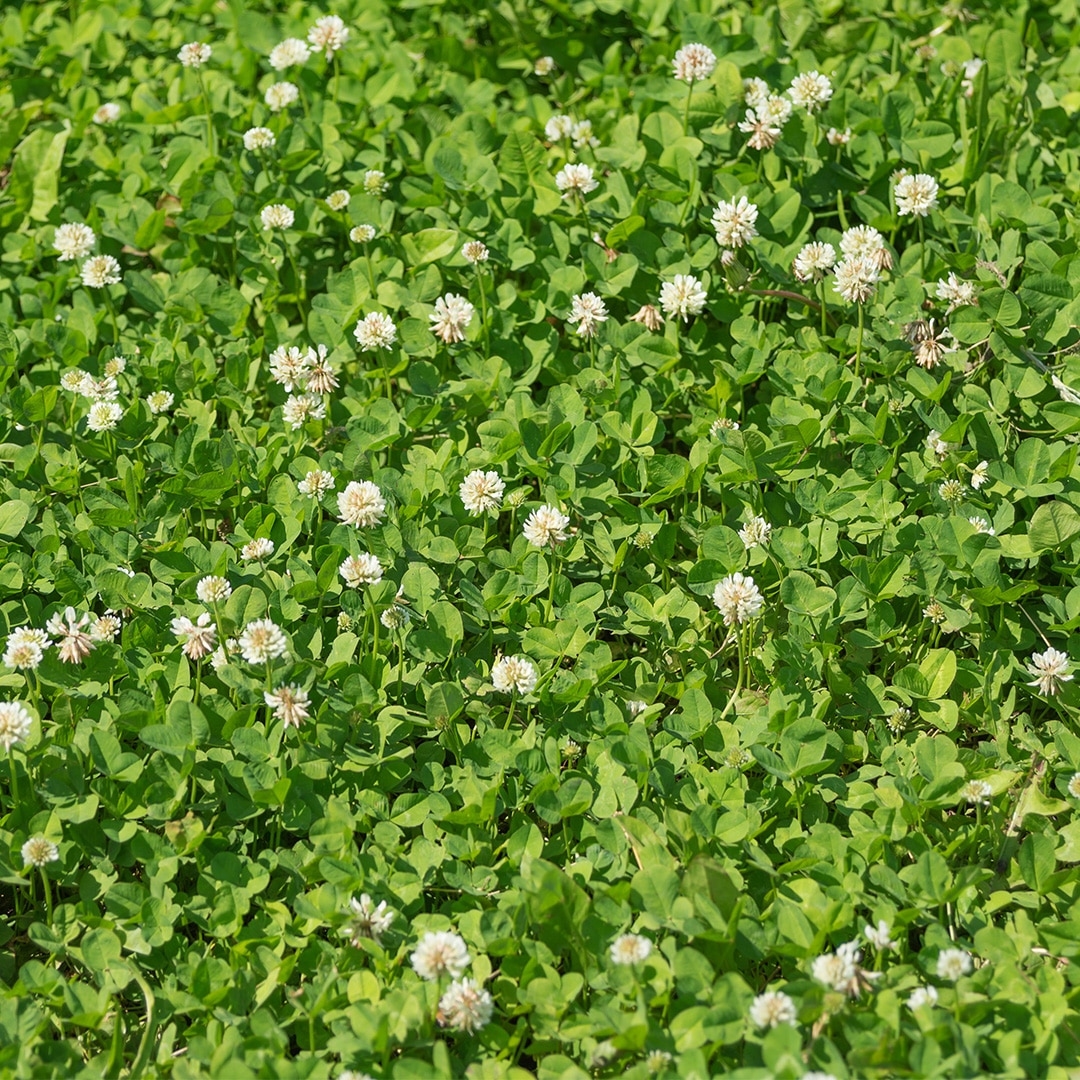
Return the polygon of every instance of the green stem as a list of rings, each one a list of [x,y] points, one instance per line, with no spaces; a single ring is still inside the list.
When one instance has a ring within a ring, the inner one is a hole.
[[[825,280],[823,277],[819,284],[819,291],[821,303],[821,333],[823,338],[827,336],[827,321],[826,298],[826,287]]]
[[[379,349],[379,355],[384,377],[386,394],[387,400],[392,403],[392,393],[390,373],[384,354],[385,350]]]
[[[401,701],[403,694],[403,676],[404,662],[403,635],[399,629],[397,632],[397,640],[399,653],[398,674],[398,700]]]
[[[17,810],[19,802],[19,796],[16,765],[14,758],[14,753],[13,748],[8,751],[12,790],[12,802],[13,810]]]
[[[545,625],[552,621],[553,604],[553,600],[557,575],[558,559],[556,548],[552,544],[549,587],[544,619]]]
[[[211,107],[203,76],[201,69],[196,68],[196,74],[203,100],[205,114],[207,123],[208,139],[208,146],[211,156],[216,156],[215,134],[213,124]]]
[[[860,376],[860,371],[861,353],[863,341],[864,327],[864,305],[860,303],[858,306],[858,324],[857,351],[855,361],[855,376],[858,380]]]
[[[109,290],[109,286],[105,285],[102,289],[113,329],[113,341],[114,345],[119,344],[119,335],[117,315],[115,309]]]
[[[506,723],[504,726],[504,730],[509,729],[513,718],[517,697],[517,692],[515,689],[512,693],[511,703]]]
[[[925,218],[921,215],[918,216],[918,227],[920,246],[920,271],[924,281],[926,277],[926,259],[925,236]]]
[[[339,86],[340,80],[340,66],[337,52],[335,51],[333,60],[334,68],[334,81],[332,99],[333,103],[336,105],[338,101]]]
[[[45,899],[48,925],[51,927],[53,923],[53,904],[49,880],[44,866],[39,868],[43,884]]]
[[[481,309],[481,318],[484,332],[485,348],[485,358],[490,358],[490,331],[486,299],[486,291],[482,274],[477,263],[476,269],[477,281],[479,290]]]
[[[693,87],[694,80],[690,79],[688,83],[688,91],[684,117],[684,136],[688,135],[689,131],[689,127]]]
[[[370,251],[366,243],[364,247],[367,270],[372,299],[376,299],[376,287],[371,260]]]
[[[734,705],[743,686],[744,676],[744,644],[743,629],[740,624],[736,633],[738,649],[738,672],[736,685],[719,719],[723,720]]]

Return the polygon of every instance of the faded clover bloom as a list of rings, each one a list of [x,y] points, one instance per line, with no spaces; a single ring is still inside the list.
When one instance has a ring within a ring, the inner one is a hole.
[[[237,642],[238,649],[245,660],[252,664],[262,664],[285,655],[288,649],[287,639],[279,626],[269,619],[263,618],[251,622],[246,625]]]
[[[397,604],[393,604],[380,614],[380,622],[386,628],[393,631],[397,631],[408,625],[411,617],[408,609]]]
[[[943,624],[946,618],[946,613],[942,605],[936,599],[932,599],[923,610],[923,614],[932,624],[937,625]]]
[[[455,980],[441,997],[438,1006],[437,1019],[440,1026],[463,1032],[474,1033],[489,1023],[493,1014],[493,1000],[489,992],[472,979],[466,978],[460,981]]]
[[[382,580],[383,570],[379,559],[373,554],[363,553],[358,556],[349,556],[342,563],[339,569],[340,575],[349,588],[358,588],[362,585],[376,584]]]
[[[769,86],[764,80],[758,77],[744,79],[742,85],[745,106],[755,109],[765,104],[771,93]]]
[[[469,473],[462,482],[459,488],[459,494],[466,509],[473,515],[478,515],[490,510],[497,510],[501,504],[505,488],[504,482],[497,472],[476,469]]]
[[[758,546],[767,546],[771,536],[772,526],[762,516],[752,516],[739,531],[739,536],[748,551]]]
[[[465,297],[452,293],[448,293],[435,301],[435,311],[429,318],[433,325],[432,330],[439,339],[448,344],[460,342],[465,339],[465,331],[470,324],[474,313],[474,307]]]
[[[274,542],[268,538],[256,538],[244,544],[241,550],[241,558],[245,561],[263,560],[273,554],[275,547]]]
[[[198,68],[208,61],[213,53],[210,45],[197,42],[184,44],[177,54],[180,62],[184,67]]]
[[[756,222],[758,215],[758,207],[743,196],[736,200],[720,201],[712,215],[712,224],[716,232],[716,241],[721,248],[740,248],[757,235]]]
[[[752,577],[736,572],[720,580],[713,593],[713,602],[720,612],[725,625],[741,625],[760,614],[764,601],[763,597]]]
[[[938,956],[936,966],[936,971],[938,978],[953,982],[973,971],[973,966],[971,954],[964,950],[957,948],[948,948],[941,951]]]
[[[676,80],[692,83],[706,79],[714,72],[716,64],[716,56],[710,48],[700,43],[691,43],[684,46],[677,51],[673,60],[673,75]]]
[[[283,70],[291,66],[303,65],[308,59],[310,55],[310,50],[308,46],[303,40],[296,38],[287,38],[272,49],[269,55],[270,66],[276,70]]]
[[[595,293],[590,292],[576,295],[572,299],[572,305],[571,312],[567,319],[569,323],[576,324],[576,332],[579,336],[587,338],[595,337],[599,324],[608,320],[607,309],[602,299]]]
[[[264,691],[264,702],[270,709],[275,718],[282,721],[285,727],[299,728],[302,722],[310,717],[309,709],[310,701],[308,691],[294,684],[280,685],[274,692]]]
[[[767,991],[754,998],[749,1010],[749,1019],[757,1028],[772,1028],[782,1024],[797,1025],[797,1012],[793,1001],[786,993],[775,991]]]
[[[806,108],[807,112],[812,113],[825,106],[832,96],[833,90],[829,79],[815,70],[805,73],[799,74],[793,80],[788,92],[795,106]]]
[[[752,135],[747,144],[753,149],[762,151],[770,149],[775,146],[782,133],[782,123],[772,114],[767,104],[759,108],[746,111],[744,120],[739,122],[738,127],[741,132]]]
[[[961,789],[959,795],[964,802],[978,806],[986,806],[990,804],[992,793],[991,785],[984,780],[975,779],[967,782]]]
[[[641,307],[636,313],[630,316],[630,320],[637,322],[645,326],[650,332],[656,332],[664,324],[664,320],[658,308],[653,305],[647,304]]]
[[[173,634],[182,642],[182,650],[189,659],[200,660],[213,651],[216,645],[217,631],[208,612],[202,612],[194,622],[186,616],[174,618],[171,625]]]
[[[92,639],[85,629],[92,619],[88,613],[78,617],[74,608],[69,606],[61,613],[54,614],[46,623],[46,631],[58,639],[59,649],[59,659],[65,663],[79,663],[88,656],[95,646]]]
[[[375,237],[376,231],[374,226],[365,223],[353,227],[350,231],[350,240],[356,243],[368,243]]]
[[[89,288],[102,288],[109,285],[119,284],[122,276],[121,266],[115,258],[109,255],[98,255],[88,259],[83,264],[80,272],[83,285]]]
[[[600,145],[600,140],[593,135],[591,120],[585,119],[574,124],[571,133],[572,142],[574,147],[579,150],[586,147],[595,148]]]
[[[832,126],[826,134],[826,139],[831,146],[842,146],[848,144],[852,137],[852,130],[849,126],[843,132]]]
[[[284,204],[270,204],[261,210],[260,216],[263,227],[268,229],[275,228],[286,229],[294,225],[295,217],[294,211]]]
[[[1065,383],[1056,375],[1052,375],[1051,381],[1053,386],[1058,392],[1061,399],[1067,403],[1074,404],[1080,404],[1080,395]]]
[[[538,673],[532,662],[525,657],[512,657],[502,656],[494,663],[491,670],[492,683],[496,690],[503,693],[516,693],[523,695],[533,692],[538,680]]]
[[[308,393],[297,395],[290,395],[283,407],[283,419],[293,431],[300,428],[309,420],[320,420],[325,418],[326,412],[326,404],[320,396]]]
[[[462,256],[470,263],[474,265],[488,260],[490,255],[489,250],[483,242],[476,240],[466,241],[461,250]]]
[[[271,85],[265,92],[264,100],[271,112],[278,112],[295,103],[299,97],[299,92],[297,86],[291,82],[283,81]]]
[[[471,958],[464,940],[456,933],[447,931],[426,932],[410,957],[412,968],[421,978],[429,981],[437,979],[444,974],[448,974],[455,979],[460,978],[471,961]]]
[[[351,200],[350,193],[344,189],[339,189],[330,193],[325,200],[329,209],[336,212],[347,208]]]
[[[318,501],[325,494],[334,488],[335,482],[331,473],[323,470],[311,470],[306,473],[304,477],[298,484],[298,491],[306,497]]]
[[[385,173],[380,170],[371,169],[365,171],[363,181],[363,187],[365,191],[370,194],[380,194],[386,191],[389,186],[385,179]]]
[[[373,351],[381,348],[390,349],[396,340],[397,336],[396,326],[388,315],[376,312],[372,312],[359,321],[354,329],[354,335],[362,352]]]
[[[977,288],[975,283],[958,278],[955,273],[950,272],[947,279],[939,279],[936,288],[937,299],[948,302],[947,315],[960,306],[974,305],[977,303]]]
[[[152,415],[157,415],[167,412],[171,409],[174,402],[174,395],[170,392],[166,390],[157,390],[148,395],[145,400],[148,408]]]
[[[2,702],[0,706],[0,745],[6,752],[10,752],[12,748],[26,741],[31,733],[33,718],[26,708],[22,704],[15,702]]]
[[[95,401],[89,410],[86,419],[87,429],[101,434],[115,429],[123,415],[123,410],[117,403],[109,401]]]
[[[263,127],[253,127],[244,132],[243,138],[244,148],[250,152],[273,147],[276,143],[276,137],[270,129]]]
[[[231,596],[232,590],[231,586],[225,578],[214,575],[208,575],[200,580],[196,587],[196,595],[202,603],[213,604],[226,600]]]
[[[314,50],[323,50],[327,61],[331,60],[336,52],[344,46],[350,35],[350,31],[341,18],[336,15],[327,15],[317,19],[315,23],[309,30],[307,37],[308,41]]]
[[[627,702],[627,709],[631,716],[635,717],[642,714],[648,708],[648,704],[644,700],[636,699],[632,699]]]
[[[796,278],[800,281],[820,282],[836,263],[836,252],[831,244],[820,242],[807,243],[800,251],[793,262],[793,271]]]
[[[879,230],[867,225],[859,225],[848,229],[841,235],[840,246],[841,255],[847,260],[862,258],[867,260],[880,272],[890,269],[892,265],[892,257],[886,246],[884,237]]]
[[[1030,664],[1030,673],[1037,677],[1027,686],[1036,687],[1045,695],[1052,696],[1057,694],[1061,683],[1072,681],[1074,676],[1069,674],[1070,662],[1066,654],[1052,648],[1048,648],[1045,652],[1033,655]]]
[[[869,943],[879,950],[898,949],[898,942],[890,939],[891,930],[888,921],[881,919],[876,926],[868,925],[864,927],[864,935]]]
[[[857,941],[852,940],[838,947],[835,952],[819,956],[812,962],[811,973],[813,978],[832,990],[855,997],[859,996],[860,990],[881,974],[866,971],[860,966],[861,954]]]
[[[895,192],[898,214],[902,216],[919,216],[926,217],[937,205],[938,185],[934,178],[925,173],[907,173],[896,183]]]
[[[370,528],[379,524],[385,515],[386,507],[385,500],[378,486],[369,480],[351,481],[337,497],[339,513],[343,522],[359,528]]]
[[[934,453],[938,458],[944,458],[949,452],[951,445],[943,440],[939,432],[935,430],[931,430],[927,436],[925,442],[926,447]],[[976,486],[973,481],[972,487]]]
[[[1073,774],[1068,783],[1067,789],[1070,796],[1074,798],[1080,799],[1080,772],[1078,772]]]
[[[530,545],[542,548],[562,543],[568,539],[569,517],[553,506],[545,505],[531,512],[523,527],[523,534]]]
[[[697,315],[702,312],[707,298],[707,293],[699,279],[691,275],[679,275],[674,276],[673,281],[662,284],[660,292],[660,303],[665,313],[671,318],[680,317],[687,322],[691,315]]]
[[[652,951],[652,942],[643,936],[631,933],[618,935],[611,945],[609,951],[611,962],[617,965],[631,965],[645,961]]]
[[[847,303],[863,304],[872,297],[879,279],[878,269],[868,257],[857,257],[843,260],[835,267],[835,290]]]
[[[933,986],[927,985],[915,988],[909,996],[906,1003],[909,1009],[914,1011],[924,1006],[935,1006],[939,998],[938,990]]]
[[[75,222],[68,222],[56,227],[53,243],[54,248],[59,254],[58,261],[71,261],[88,255],[93,248],[96,238],[94,231],[87,225]]]
[[[58,846],[53,842],[41,835],[34,835],[22,845],[21,854],[25,867],[33,866],[37,868],[43,868],[49,863],[58,861],[60,856]]]
[[[546,138],[551,142],[558,142],[571,137],[574,125],[573,117],[563,114],[554,114],[546,121],[544,130]]]
[[[599,186],[589,165],[582,163],[565,165],[555,176],[556,187],[563,193],[563,199],[569,199],[576,196],[582,198]]]
[[[328,393],[337,388],[339,384],[332,365],[327,357],[329,351],[325,345],[319,344],[316,351],[309,350],[308,355],[309,365],[304,380],[308,391],[314,393]]]
[[[106,125],[115,122],[119,117],[121,113],[121,109],[119,105],[115,103],[109,102],[103,104],[96,109],[92,116],[92,121],[98,125]]]
[[[359,900],[351,897],[349,903],[351,918],[342,931],[354,944],[364,937],[381,944],[382,935],[388,931],[395,917],[395,912],[389,909],[385,900],[376,905],[368,894],[362,893]]]

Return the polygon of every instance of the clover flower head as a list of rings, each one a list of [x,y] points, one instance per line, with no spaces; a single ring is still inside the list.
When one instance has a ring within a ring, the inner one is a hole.
[[[411,955],[410,962],[415,972],[423,979],[432,981],[447,973],[454,979],[460,978],[472,960],[465,942],[458,934],[448,931],[426,932]]]
[[[99,255],[89,258],[83,263],[80,273],[83,285],[89,288],[99,288],[120,283],[122,276],[121,266],[115,258],[109,255]]]
[[[331,60],[336,52],[343,48],[350,35],[349,29],[338,15],[328,15],[318,18],[309,30],[308,35],[308,41],[314,50],[322,50],[327,61]]]
[[[1030,673],[1037,677],[1026,685],[1038,688],[1043,695],[1052,696],[1057,694],[1061,684],[1073,680],[1074,676],[1068,672],[1071,665],[1067,655],[1051,647],[1044,652],[1035,654],[1030,661]]]
[[[363,553],[357,556],[349,556],[341,564],[339,572],[346,585],[351,588],[358,588],[362,585],[376,584],[382,580],[383,570],[379,559],[373,554]]]
[[[190,659],[199,660],[213,652],[216,645],[217,631],[208,612],[202,612],[195,621],[186,616],[174,618],[171,625],[173,634],[181,641],[184,654]]]
[[[59,253],[58,261],[71,261],[82,258],[90,253],[93,248],[96,238],[94,231],[87,225],[76,222],[68,222],[60,225],[55,229],[53,244],[55,250]]]
[[[490,993],[472,979],[467,978],[460,980],[454,980],[438,1002],[437,1020],[440,1026],[467,1033],[475,1033],[488,1024],[492,1018],[494,1007]]]
[[[936,180],[926,173],[908,173],[901,178],[896,185],[894,194],[896,199],[898,214],[902,216],[918,216],[925,217],[938,206],[937,198],[939,189]]]
[[[351,918],[342,932],[354,943],[363,938],[368,938],[380,945],[382,935],[388,931],[395,918],[396,913],[388,908],[387,901],[383,900],[376,905],[370,895],[362,893],[359,899],[350,898],[349,907]]]
[[[740,625],[759,615],[763,607],[764,599],[752,577],[736,572],[720,580],[713,593],[713,602],[721,614],[725,625]]]
[[[296,38],[287,38],[272,49],[269,55],[269,62],[271,67],[280,71],[292,66],[304,65],[312,53],[308,46],[303,40]]]
[[[815,70],[797,75],[792,82],[788,92],[794,105],[805,108],[808,113],[812,113],[825,106],[832,96],[833,90],[829,79]]]
[[[612,963],[620,966],[637,964],[645,961],[652,952],[652,942],[644,936],[632,933],[626,933],[615,938],[610,947],[609,954]]]
[[[462,256],[470,263],[474,265],[488,260],[490,256],[489,250],[483,242],[476,240],[466,241],[461,250]]]
[[[288,229],[294,224],[295,218],[294,210],[284,204],[271,204],[261,209],[260,216],[262,226],[267,229]]]
[[[448,344],[462,342],[465,338],[465,331],[470,324],[474,313],[474,306],[465,298],[455,293],[447,293],[435,301],[435,311],[429,318],[433,325],[431,330],[439,339]]]
[[[739,536],[747,550],[760,546],[764,547],[768,545],[771,536],[772,526],[766,519],[760,516],[752,516],[739,531]]]
[[[335,484],[333,475],[326,471],[317,469],[308,471],[298,485],[299,492],[307,498],[317,501],[334,488]]]
[[[294,83],[287,81],[282,81],[273,84],[265,90],[264,101],[270,110],[275,113],[287,108],[299,99],[299,90]]]
[[[283,684],[273,691],[264,691],[264,702],[270,709],[274,717],[282,721],[285,727],[299,728],[302,722],[309,718],[310,697],[307,691],[296,684]]]
[[[459,493],[465,507],[471,514],[478,515],[490,510],[497,510],[501,504],[506,485],[497,472],[477,469],[470,472],[464,479],[459,488]]]
[[[555,176],[556,187],[563,193],[563,199],[569,199],[576,196],[582,198],[587,194],[595,190],[599,185],[590,166],[584,163],[566,164]]]
[[[47,864],[60,860],[59,847],[53,842],[42,835],[34,835],[22,845],[21,852],[24,866],[33,866],[37,868],[44,868]]]
[[[970,973],[973,969],[971,953],[959,948],[946,948],[939,953],[936,965],[936,971],[938,978],[952,982],[956,982],[960,978]]]
[[[391,349],[397,338],[397,330],[395,324],[389,316],[378,312],[371,312],[358,322],[354,330],[354,335],[362,352],[373,351],[379,349]]]
[[[715,70],[717,59],[713,51],[702,43],[689,43],[678,50],[673,60],[673,75],[676,80],[692,83],[708,78]]]
[[[688,321],[690,317],[701,313],[707,299],[707,293],[699,279],[691,275],[676,274],[671,281],[663,283],[660,292],[660,304],[666,314],[671,318],[681,317],[683,321]]]
[[[538,674],[536,668],[528,658],[519,656],[502,656],[492,665],[491,676],[493,685],[496,690],[503,693],[516,693],[520,695],[530,694],[538,682]]]
[[[756,226],[759,211],[757,206],[749,201],[744,195],[737,200],[720,201],[712,213],[712,224],[715,230],[717,243],[720,247],[732,249],[742,247],[758,234]]]
[[[263,618],[251,622],[246,625],[237,642],[238,649],[245,660],[252,664],[263,664],[286,655],[288,648],[288,642],[281,628],[270,619]]]
[[[196,586],[196,594],[201,603],[214,604],[226,600],[231,596],[232,590],[230,583],[225,578],[214,575],[209,575],[202,578]]]
[[[273,132],[265,127],[253,127],[244,132],[243,138],[244,148],[249,151],[255,151],[270,148],[276,145],[276,138]]]
[[[92,122],[98,125],[107,125],[116,121],[121,114],[121,109],[118,104],[111,102],[107,102],[98,107],[92,115]]]
[[[29,712],[21,703],[13,702],[2,702],[0,706],[0,745],[6,753],[14,747],[26,742],[30,735],[32,727],[33,719]]]
[[[787,994],[777,991],[767,991],[754,998],[749,1009],[748,1015],[751,1022],[757,1028],[772,1028],[782,1024],[797,1025],[797,1012],[793,1001]]]
[[[371,528],[379,524],[385,515],[386,509],[385,500],[378,486],[371,481],[364,480],[350,482],[343,491],[338,494],[338,504],[339,514],[343,522],[358,528]]]
[[[836,263],[836,252],[831,244],[822,242],[812,242],[807,244],[800,250],[793,263],[793,270],[795,277],[800,281],[820,282]]]
[[[209,60],[212,54],[212,49],[210,45],[197,42],[184,44],[179,51],[177,57],[183,66],[198,69]]]
[[[522,532],[529,544],[541,548],[563,543],[567,540],[569,535],[567,531],[571,520],[557,508],[548,504],[533,511],[525,521]]]

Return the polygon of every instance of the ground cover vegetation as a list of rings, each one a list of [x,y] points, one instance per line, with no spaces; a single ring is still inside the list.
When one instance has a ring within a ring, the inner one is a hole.
[[[0,1073],[17,1077],[577,1078],[1073,1077],[1079,1068],[1080,700],[1072,674],[1080,624],[1080,261],[1077,257],[1080,77],[1076,2],[1020,5],[881,0],[711,4],[662,0],[447,3],[53,0],[5,8],[0,19],[0,752]]]

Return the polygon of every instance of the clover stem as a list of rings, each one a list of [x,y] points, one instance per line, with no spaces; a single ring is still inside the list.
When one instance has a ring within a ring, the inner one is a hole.
[[[366,242],[364,248],[368,277],[372,298],[376,299],[376,287],[371,260],[370,251]]]
[[[688,80],[688,88],[686,104],[684,116],[684,136],[688,135],[689,131],[689,127],[693,87],[694,79]]]
[[[860,368],[864,329],[864,306],[861,302],[858,306],[858,325],[857,348],[854,372],[857,380],[860,376]]]
[[[202,96],[207,124],[208,140],[208,145],[211,156],[216,156],[215,137],[213,125],[211,106],[201,69],[196,68],[196,74]]]
[[[14,752],[13,748],[9,748],[8,755],[11,779],[12,793],[12,804],[13,810],[17,809],[19,801],[19,797],[17,775],[17,771],[14,758]]]
[[[51,927],[53,923],[53,904],[50,886],[48,877],[44,867],[40,867],[39,870],[41,875],[44,891],[48,926]]]
[[[821,331],[822,337],[827,336],[827,321],[826,298],[826,289],[825,280],[823,277],[819,283],[819,291],[821,303]]]
[[[403,640],[403,635],[400,629],[396,632],[399,653],[398,672],[398,700],[400,701],[403,695],[403,675],[404,663]]]
[[[340,66],[337,52],[335,51],[333,60],[334,70],[334,81],[332,99],[333,103],[336,105],[338,101],[339,86],[340,80]]]
[[[738,648],[738,672],[736,685],[719,719],[723,720],[734,705],[742,688],[744,675],[744,666],[743,657],[744,649],[742,629],[740,625],[736,633],[736,637]]]
[[[517,697],[517,692],[515,688],[512,692],[510,710],[509,708],[508,717],[506,723],[504,726],[504,730],[509,729],[513,718]]]
[[[553,600],[557,575],[558,557],[556,548],[552,545],[550,574],[549,587],[545,612],[545,625],[552,621],[553,604]]]
[[[925,219],[921,214],[918,218],[918,227],[920,247],[920,270],[922,278],[925,280],[926,274],[926,259],[925,236]]]
[[[113,330],[113,341],[114,345],[119,343],[119,334],[117,317],[112,298],[109,292],[109,286],[103,286],[103,291],[106,304]]]
[[[368,601],[372,611],[373,631],[372,664],[372,672],[373,678],[375,673],[378,660],[379,648],[379,630],[380,620],[376,611],[374,601],[369,590],[368,595]]]
[[[477,282],[480,296],[481,318],[484,334],[486,359],[490,357],[490,332],[486,300],[486,291],[481,271],[477,264],[476,269]]]

